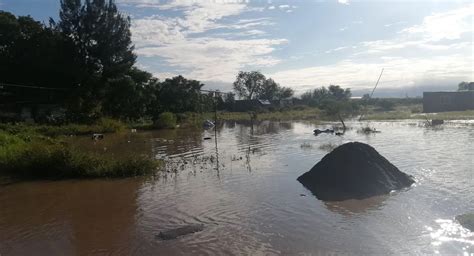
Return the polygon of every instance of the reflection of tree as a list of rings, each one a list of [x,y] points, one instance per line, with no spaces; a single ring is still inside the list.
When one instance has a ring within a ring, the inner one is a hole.
[[[203,129],[168,129],[166,130],[159,130],[150,132],[150,138],[154,143],[153,148],[160,147],[160,150],[165,154],[169,156],[170,155],[180,154],[188,152],[193,151],[197,148],[202,148]]]
[[[247,120],[241,120],[243,121],[234,122],[236,123],[240,126],[244,127],[250,131],[252,131],[252,127],[253,128],[253,135],[276,134],[277,134],[285,130],[289,130],[293,129],[293,123],[289,122],[266,121],[262,121],[254,120],[253,121]],[[252,133],[250,132],[249,133],[250,136]]]

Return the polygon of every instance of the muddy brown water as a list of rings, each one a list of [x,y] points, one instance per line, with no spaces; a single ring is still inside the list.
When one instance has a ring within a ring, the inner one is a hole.
[[[315,137],[311,130],[332,125],[315,125],[303,122],[261,122],[252,126],[247,123],[227,122],[217,128],[218,147],[216,152],[214,132],[199,129],[155,131],[109,135],[101,142],[93,142],[87,137],[72,138],[76,146],[118,156],[129,154],[150,154],[167,160],[167,172],[156,176],[143,178],[20,182],[0,186],[0,255],[259,255],[283,254],[287,255],[336,254],[474,254],[474,234],[464,229],[453,220],[456,215],[474,211],[474,122],[451,122],[435,129],[420,127],[416,121],[396,121],[391,122],[370,122],[371,126],[383,132],[371,135],[357,133],[358,122],[348,123],[354,128],[341,137],[324,134]],[[385,196],[333,203],[323,202],[315,198],[295,179],[308,170],[325,155],[330,148],[348,141],[367,142],[403,171],[414,176],[417,182],[412,188]],[[164,241],[155,237],[160,232],[189,224],[204,224],[203,231]]]

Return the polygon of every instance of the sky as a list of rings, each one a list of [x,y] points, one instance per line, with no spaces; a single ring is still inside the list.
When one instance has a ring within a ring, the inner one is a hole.
[[[395,97],[418,96],[425,90],[455,90],[460,81],[474,81],[473,35],[474,5],[471,1],[414,1],[402,0],[380,1],[327,0],[275,1],[271,0],[245,1],[204,0],[200,1],[180,0],[115,0],[120,11],[129,15],[132,21],[132,38],[137,56],[137,66],[163,79],[177,75],[202,81],[207,89],[232,90],[232,83],[239,71],[258,70],[281,85],[293,88],[297,95],[314,88],[335,84],[352,89],[355,96],[370,92],[383,68],[383,73],[375,96],[390,96]],[[30,15],[36,19],[47,22],[50,17],[57,20],[59,9],[59,0],[0,0],[0,9],[19,15]]]

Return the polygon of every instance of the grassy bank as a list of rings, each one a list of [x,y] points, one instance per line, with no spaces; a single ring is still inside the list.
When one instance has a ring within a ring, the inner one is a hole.
[[[411,111],[407,110],[394,110],[396,111],[373,112],[366,115],[364,117],[365,120],[392,120],[409,119],[426,120],[426,119],[430,120],[434,119],[451,120],[474,120],[474,110],[458,111],[447,112],[433,113],[415,113]]]
[[[335,116],[327,116],[324,111],[317,108],[307,107],[303,108],[293,109],[279,111],[247,112],[231,112],[219,111],[217,114],[217,119],[223,121],[248,121],[253,118],[258,121],[268,120],[273,121],[307,120],[326,121],[333,121],[339,119]],[[370,109],[364,116],[364,120],[394,120],[413,119],[424,120],[429,119],[458,120],[474,120],[474,110],[453,112],[434,113],[426,114],[421,112],[421,105],[411,105],[409,106],[399,106],[391,111],[386,111]],[[215,120],[215,112],[209,112],[207,113],[190,113],[176,114],[178,127],[184,128],[191,127],[201,127],[205,120]],[[139,125],[141,124],[134,125],[134,128],[143,129],[154,129],[158,128],[151,123]],[[355,117],[359,113],[354,113]]]
[[[0,131],[4,131],[8,133],[13,135],[17,134],[21,135],[30,134],[37,134],[52,137],[56,137],[62,135],[89,135],[93,133],[109,133],[122,131],[127,129],[127,125],[119,121],[112,119],[104,118],[99,120],[93,124],[68,124],[56,126],[50,125],[43,125],[22,123],[12,124],[0,124]]]
[[[234,121],[245,120],[249,120],[253,117],[257,120],[270,120],[274,121],[281,120],[306,120],[311,119],[316,120],[325,118],[322,111],[316,108],[309,108],[293,109],[269,112],[271,111],[259,112],[255,113],[255,115],[247,112],[218,112],[218,120],[230,120]],[[207,119],[214,119],[214,113],[206,113]]]
[[[29,133],[21,132],[16,134],[12,134],[4,131],[0,131],[0,175],[17,178],[26,179],[34,179],[43,178],[52,179],[75,178],[123,177],[139,176],[154,173],[158,168],[160,163],[148,156],[138,155],[116,159],[110,156],[101,154],[83,151],[75,149],[60,139],[49,137],[37,133],[27,132]]]

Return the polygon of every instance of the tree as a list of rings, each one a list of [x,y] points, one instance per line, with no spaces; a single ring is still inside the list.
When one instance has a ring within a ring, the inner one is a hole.
[[[302,96],[302,100],[306,102],[306,104],[314,106],[321,107],[323,102],[328,100],[337,101],[347,101],[351,98],[351,93],[350,89],[344,89],[337,85],[331,85],[327,88],[325,87],[317,88],[311,91],[305,92]]]
[[[240,71],[237,76],[235,81],[233,84],[234,90],[239,97],[246,99],[254,99],[260,92],[266,80],[265,76],[258,71],[254,71],[248,72]]]
[[[273,79],[269,78],[264,81],[260,89],[257,93],[257,98],[262,99],[268,100],[272,100],[275,99],[279,91],[279,87],[280,87]]]
[[[153,107],[153,95],[149,93],[155,88],[159,87],[158,83],[158,79],[154,78],[150,73],[137,69],[139,68],[134,67],[124,76],[109,81],[108,86],[115,88],[112,90],[108,90],[104,102],[104,113],[112,117],[134,121],[147,115],[148,109]]]
[[[363,101],[368,102],[370,99],[370,95],[368,94],[364,94],[361,99]]]
[[[351,96],[351,92],[349,88],[345,89],[342,88],[338,85],[331,85],[328,87],[329,93],[329,95],[336,100],[348,100]]]
[[[225,93],[224,100],[224,101],[227,105],[228,103],[233,104],[235,101],[235,94],[231,92],[227,93]]]
[[[464,82],[464,81],[458,84],[458,91],[474,91],[474,82]]]
[[[288,87],[280,87],[277,94],[277,98],[281,100],[282,99],[286,99],[291,98],[294,94],[294,90]]]
[[[135,62],[136,58],[133,52],[134,46],[132,45],[130,27],[130,18],[119,13],[113,0],[85,0],[83,5],[80,0],[61,0],[60,20],[58,27],[63,33],[73,40],[87,67],[89,72],[99,76],[103,82],[110,78],[116,78],[128,72]]]
[[[257,98],[261,99],[272,100],[278,100],[285,99],[289,98],[293,96],[294,92],[291,88],[281,86],[272,79],[270,78],[266,80],[265,80],[258,94]]]
[[[47,88],[55,88],[53,89],[32,89],[26,87],[12,91],[14,95],[14,101],[43,102],[62,104],[68,93],[75,88],[78,77],[76,73],[78,66],[71,58],[74,54],[74,48],[71,41],[53,28],[48,27],[28,16],[21,16],[17,17],[10,13],[6,12],[0,11],[0,60],[0,74],[2,82],[8,83]]]
[[[201,94],[200,90],[204,85],[200,81],[187,79],[182,76],[177,76],[170,79],[167,79],[161,83],[157,94],[158,104],[154,107],[159,109],[158,113],[166,111],[175,113],[192,112],[200,112],[213,109],[213,101],[212,96],[209,96]],[[202,102],[208,102],[205,104]]]
[[[79,79],[75,98],[69,103],[70,114],[80,121],[92,118],[98,117],[104,109],[103,105],[106,95],[113,95],[120,92],[110,92],[110,90],[124,90],[123,86],[133,84],[124,80],[137,58],[133,53],[134,46],[132,45],[130,27],[130,18],[119,13],[113,0],[61,0],[60,19],[56,29],[73,42],[75,54],[69,57],[76,60],[80,67],[76,71],[79,75]],[[50,24],[56,24],[52,20]],[[133,90],[131,87],[126,90]]]
[[[279,100],[289,98],[293,96],[294,92],[291,88],[281,86],[277,83],[271,78],[266,79],[264,75],[257,71],[253,71],[249,72],[240,71],[237,76],[236,81],[233,83],[234,89],[238,96],[245,99],[252,99]]]

